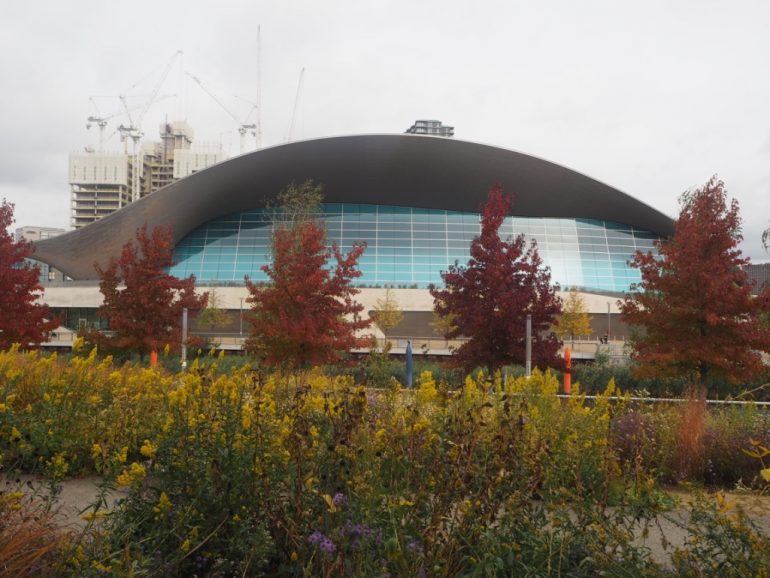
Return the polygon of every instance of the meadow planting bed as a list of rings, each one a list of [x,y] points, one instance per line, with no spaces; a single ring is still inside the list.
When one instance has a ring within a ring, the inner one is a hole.
[[[129,365],[118,366],[93,354],[66,358],[14,351],[0,352],[0,461],[7,481],[18,475],[37,475],[55,493],[60,483],[90,475],[103,481],[92,504],[80,516],[82,526],[64,528],[46,508],[57,503],[8,485],[0,498],[0,567],[17,575],[90,576],[703,576],[762,576],[770,565],[770,551],[762,498],[755,498],[749,516],[725,489],[762,492],[767,433],[764,411],[754,407],[708,410],[698,401],[667,407],[646,407],[609,399],[617,394],[612,385],[589,404],[578,394],[566,400],[557,398],[558,383],[549,372],[507,381],[477,373],[460,383],[436,382],[431,373],[420,374],[416,388],[365,389],[350,377],[317,370],[282,376],[247,366],[221,373],[214,357],[193,364],[188,372],[176,374]],[[661,527],[678,529],[679,540],[660,554]],[[685,494],[665,490],[674,482]]]

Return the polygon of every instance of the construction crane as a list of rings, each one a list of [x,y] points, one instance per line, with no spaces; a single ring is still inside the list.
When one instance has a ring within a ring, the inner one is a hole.
[[[96,110],[96,115],[90,115],[87,119],[86,129],[90,129],[95,124],[99,129],[99,145],[98,152],[103,152],[104,148],[104,144],[108,138],[105,138],[106,128],[110,119],[125,114],[125,110],[120,110],[114,113],[106,115],[102,115],[96,102],[95,98],[121,98],[118,96],[91,96],[89,99]],[[153,103],[157,103],[168,98],[175,97],[175,94],[168,94],[157,97]],[[128,109],[133,111],[141,107],[138,105]],[[125,140],[125,136],[121,135],[121,140]],[[111,138],[114,134],[114,132],[108,137]],[[116,129],[116,132],[120,129]]]
[[[172,68],[176,60],[183,52],[177,50],[169,61],[152,90],[149,97],[141,107],[140,113],[133,119],[131,115],[131,110],[128,106],[126,100],[126,95],[122,94],[120,98],[129,121],[129,126],[122,125],[118,127],[122,141],[130,137],[132,141],[132,201],[138,200],[140,195],[140,188],[142,173],[142,165],[140,157],[140,149],[139,145],[144,133],[141,128],[143,120],[151,105],[156,99],[158,94],[165,80]]]
[[[261,26],[258,24],[257,31],[257,77],[256,108],[256,148],[257,150],[261,148],[262,129],[261,122],[262,117],[261,98]]]
[[[257,109],[257,104],[251,103],[252,107],[246,118],[242,120],[238,117],[196,76],[188,72],[186,74],[199,85],[202,90],[215,102],[235,121],[238,126],[238,132],[240,136],[240,152],[242,155],[245,151],[245,142],[246,134],[249,133],[254,137],[258,137],[258,125],[254,123],[247,123],[248,119],[252,112]]]
[[[292,141],[295,124],[297,113],[298,105],[300,98],[305,69],[304,66],[301,70],[298,83],[293,110],[291,118],[290,126],[287,138],[287,143]]]

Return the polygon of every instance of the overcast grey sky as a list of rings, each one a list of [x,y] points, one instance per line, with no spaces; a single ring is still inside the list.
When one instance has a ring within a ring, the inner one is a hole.
[[[118,112],[117,98],[97,99],[98,112],[89,101],[90,96],[127,94],[136,105],[149,93],[176,50],[184,51],[159,94],[176,94],[152,106],[143,123],[147,141],[156,139],[159,121],[184,118],[194,127],[197,141],[223,141],[232,156],[238,153],[237,124],[181,72],[186,69],[200,78],[238,116],[246,116],[257,89],[257,24],[261,25],[263,146],[279,144],[288,137],[300,69],[306,67],[293,140],[336,135],[403,132],[416,118],[434,118],[456,127],[456,138],[500,146],[541,157],[601,180],[674,217],[678,210],[677,198],[684,190],[704,184],[714,172],[725,181],[730,194],[739,200],[744,224],[744,252],[757,262],[770,258],[760,244],[761,232],[770,222],[770,1],[648,0],[644,2],[596,1],[498,1],[338,0],[226,1],[44,1],[4,2],[0,24],[0,196],[16,203],[16,225],[69,226],[68,154],[99,142],[96,129],[85,130],[88,115]],[[110,134],[125,118],[115,117],[106,131]],[[121,148],[115,135],[106,148]]]

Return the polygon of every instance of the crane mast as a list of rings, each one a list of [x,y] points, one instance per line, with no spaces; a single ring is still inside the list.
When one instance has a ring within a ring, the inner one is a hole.
[[[187,72],[187,74],[223,111],[235,121],[238,126],[238,132],[240,136],[240,154],[244,153],[246,147],[245,142],[246,134],[249,133],[256,137],[258,133],[258,125],[255,123],[247,123],[245,119],[241,119],[232,112],[199,78],[191,73]],[[253,105],[252,110],[258,106]]]
[[[131,137],[132,145],[131,163],[132,175],[131,186],[132,184],[131,197],[132,202],[139,199],[141,191],[141,181],[143,170],[141,159],[140,141],[144,134],[141,129],[142,122],[151,105],[155,100],[161,88],[173,66],[176,60],[183,52],[179,50],[172,56],[152,90],[149,97],[142,106],[139,114],[134,120],[131,116],[130,110],[126,102],[126,94],[121,95],[120,98],[129,121],[129,126],[125,126],[121,125],[118,129],[121,135],[121,139],[125,141],[127,137]]]
[[[291,120],[289,131],[287,139],[287,142],[291,142],[293,137],[298,107],[298,105],[300,98],[305,69],[304,66],[301,70],[298,83],[293,110]]]
[[[256,130],[256,148],[258,151],[261,147],[262,132],[261,121],[262,116],[261,107],[261,26],[258,24],[257,31],[257,80],[256,103]]]
[[[101,113],[97,104],[94,98],[122,98],[119,96],[91,96],[89,99],[96,110],[96,114],[88,116],[87,120],[86,129],[90,129],[95,124],[99,130],[99,143],[98,152],[104,152],[104,145],[108,138],[106,136],[106,128],[109,120],[126,113],[125,109],[120,110],[111,114],[105,115]],[[111,134],[109,138],[113,136],[115,132],[121,132],[121,142],[123,142],[128,135],[127,133],[128,129],[122,125]],[[166,94],[156,98],[153,103],[161,102],[159,101],[176,96],[175,94]],[[140,107],[135,106],[127,110],[131,111]]]

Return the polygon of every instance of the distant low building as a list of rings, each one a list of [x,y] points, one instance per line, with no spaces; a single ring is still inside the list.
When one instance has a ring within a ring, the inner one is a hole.
[[[412,126],[405,131],[406,134],[433,135],[431,136],[454,137],[454,127],[443,125],[441,121],[435,120],[417,120]]]
[[[20,227],[15,230],[15,240],[17,241],[23,239],[30,242],[39,241],[51,238],[66,232],[66,230],[62,228],[47,227],[39,226],[23,226],[25,227]]]

